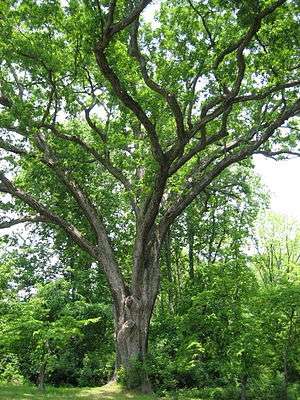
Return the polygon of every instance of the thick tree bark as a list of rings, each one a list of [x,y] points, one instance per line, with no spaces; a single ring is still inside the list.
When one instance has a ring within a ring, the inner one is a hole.
[[[192,224],[192,220],[191,222],[189,218],[187,218],[187,225],[188,245],[188,249],[189,269],[189,275],[191,282],[192,280],[193,282],[195,273],[194,268],[194,230]]]
[[[148,348],[148,339],[150,322],[159,288],[159,250],[156,244],[148,248],[148,253],[139,264],[138,260],[135,260],[135,267],[140,269],[140,278],[139,282],[133,282],[132,288],[127,288],[127,292],[123,297],[121,301],[114,304],[115,318],[116,363],[116,370],[123,368],[125,372],[126,379],[126,383],[129,388],[135,388],[140,390],[145,393],[150,392],[152,389],[145,366]],[[118,370],[115,374],[118,375]]]
[[[145,392],[151,391],[151,387],[149,381],[144,365],[147,357],[148,339],[150,320],[152,313],[153,305],[151,301],[143,301],[130,294],[124,299],[124,303],[120,306],[117,313],[116,336],[116,364],[117,368],[123,367],[126,374],[126,382],[129,388],[137,388]]]

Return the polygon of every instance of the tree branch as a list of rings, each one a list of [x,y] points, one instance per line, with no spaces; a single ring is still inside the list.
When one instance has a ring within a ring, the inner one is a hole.
[[[216,43],[209,28],[204,16],[200,13],[193,3],[192,0],[188,0],[189,5],[190,5],[193,10],[200,18],[202,22],[204,28],[208,36],[211,46],[211,47],[215,47]]]
[[[108,22],[107,27],[109,31],[109,34],[111,37],[117,33],[121,31],[131,24],[137,19],[138,19],[140,15],[147,6],[148,5],[153,1],[151,0],[143,0],[139,2],[138,3],[128,16],[123,19],[124,20],[117,22],[119,23],[112,24],[112,18],[108,18]],[[112,3],[112,16],[113,16],[116,1],[113,0],[111,3]]]
[[[56,155],[51,148],[50,148],[42,134],[39,134],[36,141],[39,148],[44,154],[42,161],[44,163],[53,170],[61,182],[62,182],[72,195],[84,213],[91,225],[96,234],[98,242],[107,241],[107,235],[103,224],[99,216],[97,211],[94,206],[90,201],[87,196],[75,181],[70,177],[68,173],[64,168],[59,165],[58,160]]]
[[[154,81],[149,75],[146,65],[146,60],[139,48],[138,41],[138,36],[139,22],[137,19],[133,24],[132,28],[130,46],[130,54],[136,59],[139,64],[143,79],[145,83],[149,88],[163,97],[169,106],[172,112],[176,122],[177,132],[178,138],[181,139],[185,134],[184,122],[181,108],[174,93],[172,93]]]
[[[0,148],[4,149],[4,150],[21,156],[24,155],[28,154],[28,152],[26,150],[16,146],[12,144],[7,142],[0,138]]]
[[[100,153],[77,136],[73,135],[66,135],[59,131],[56,127],[52,126],[44,126],[51,130],[55,136],[64,140],[72,142],[79,145],[83,149],[89,154],[93,156],[95,160],[99,161],[102,166],[119,182],[122,184],[125,189],[130,193],[132,190],[131,184],[130,182],[119,168],[115,167],[107,156],[103,157]],[[131,205],[134,211],[137,215],[139,211],[136,203],[131,196]]]
[[[16,219],[5,221],[0,222],[0,229],[5,229],[19,224],[28,223],[34,223],[45,222],[49,222],[49,220],[47,218],[40,215],[35,215],[37,216],[27,216]],[[1,192],[1,187],[0,190]]]
[[[295,87],[300,86],[300,80],[295,80],[297,81],[288,82],[276,85],[268,89],[259,92],[255,94],[246,95],[240,96],[235,97],[232,101],[234,103],[240,103],[255,100],[262,100],[269,96],[270,95],[281,91],[281,90]]]
[[[9,108],[12,106],[12,103],[10,99],[9,98],[5,96],[0,94],[0,105],[4,107]]]
[[[274,122],[269,125],[259,139],[246,144],[234,153],[227,155],[225,152],[225,157],[212,167],[211,171],[206,171],[199,180],[193,183],[190,190],[186,193],[178,197],[170,207],[165,212],[161,220],[159,228],[162,235],[163,235],[165,231],[175,219],[179,215],[183,212],[186,207],[195,199],[200,192],[207,188],[210,183],[226,168],[235,163],[242,160],[250,155],[255,153],[258,148],[270,138],[276,129],[283,125],[285,121],[299,113],[300,109],[300,100],[296,100],[293,105],[283,111]]]
[[[263,10],[254,17],[253,23],[244,36],[234,43],[225,48],[217,57],[212,68],[217,69],[220,64],[224,59],[228,55],[236,50],[240,51],[245,49],[245,48],[249,43],[253,37],[259,30],[261,26],[261,22],[264,18],[272,13],[279,7],[284,4],[288,0],[277,0],[275,3],[270,5]]]
[[[285,150],[271,151],[259,150],[253,153],[263,155],[266,157],[273,158],[271,159],[277,160],[276,157],[276,156],[281,155],[285,155],[289,156],[289,155],[293,156],[300,157],[300,152]]]
[[[67,235],[69,237],[85,251],[100,262],[107,277],[113,296],[121,301],[125,291],[125,285],[120,271],[115,261],[112,249],[109,243],[106,239],[101,243],[96,246],[89,242],[79,231],[76,227],[68,222],[63,218],[54,213],[44,206],[32,196],[23,190],[18,188],[0,171],[0,192],[7,193],[19,199],[36,211],[45,222],[52,223],[63,229]]]
[[[137,118],[145,128],[151,143],[152,150],[153,156],[156,161],[161,164],[165,162],[165,155],[161,147],[156,131],[155,127],[142,108],[129,94],[121,83],[119,79],[115,73],[110,66],[106,57],[104,49],[100,46],[98,46],[95,51],[96,59],[99,67],[105,77],[111,84],[113,88],[116,95],[123,104],[134,113]]]
[[[88,124],[93,131],[96,132],[104,143],[107,141],[107,137],[105,132],[98,126],[94,123],[90,117],[90,113],[94,105],[86,109],[85,110],[85,117]]]
[[[194,156],[209,146],[223,138],[227,135],[227,123],[230,113],[232,106],[228,106],[223,111],[221,127],[219,131],[215,134],[208,137],[202,134],[200,139],[197,144],[193,147],[185,154],[178,158],[174,164],[172,164],[169,170],[169,176],[172,176],[181,167],[185,164]],[[202,129],[205,129],[205,126],[209,120],[209,118],[202,118],[202,125],[203,123]]]
[[[221,102],[221,99],[216,99],[209,103],[202,111],[202,118],[196,123],[194,125],[187,134],[189,139],[180,145],[182,150],[196,132],[204,129],[207,123],[215,119],[223,114],[223,122],[228,118],[232,105],[249,101],[262,100],[273,94],[283,90],[300,86],[300,80],[282,83],[254,94],[225,98],[222,103],[209,114],[206,111]],[[209,145],[217,141],[226,135],[226,131],[221,129],[218,133],[208,138],[202,136],[198,143],[185,154],[178,158],[175,163],[170,166],[170,176],[174,173],[195,155],[205,148]],[[173,153],[172,160],[178,157],[179,152],[175,144],[169,153]]]
[[[129,109],[134,113],[137,118],[145,128],[151,143],[152,151],[154,159],[160,164],[165,163],[165,155],[161,147],[156,131],[155,127],[138,102],[136,102],[128,92],[114,71],[110,66],[105,53],[108,46],[113,36],[118,32],[122,30],[135,21],[146,6],[150,4],[151,0],[143,0],[136,6],[129,16],[122,21],[116,24],[112,24],[114,10],[116,5],[115,1],[112,1],[104,32],[101,38],[97,43],[94,50],[97,63],[104,76],[111,84],[118,99]]]
[[[14,197],[18,198],[28,205],[34,210],[39,213],[40,216],[50,223],[57,225],[63,229],[67,234],[70,237],[84,250],[90,254],[96,256],[95,247],[83,237],[76,227],[69,223],[64,219],[52,212],[47,208],[40,203],[33,197],[29,194],[21,189],[17,188],[1,171],[0,174],[0,180],[2,184],[0,186],[0,192],[8,193]]]

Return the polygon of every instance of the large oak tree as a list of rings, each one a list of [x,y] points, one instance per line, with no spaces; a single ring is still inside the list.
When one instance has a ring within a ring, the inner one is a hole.
[[[159,287],[160,266],[159,261],[162,244],[171,225],[197,197],[205,203],[208,189],[213,181],[216,185],[225,170],[257,153],[275,157],[297,154],[298,133],[294,119],[300,111],[299,88],[299,2],[289,0],[208,1],[188,0],[164,0],[156,4],[157,14],[154,18],[152,0],[45,0],[3,0],[0,7],[1,47],[0,103],[1,157],[0,191],[3,195],[2,207],[7,213],[2,220],[2,229],[21,223],[46,223],[54,228],[48,232],[63,232],[89,255],[104,271],[111,291],[115,312],[117,367],[122,366],[128,371],[132,360],[146,358],[149,323]],[[131,273],[124,267],[124,252],[119,252],[124,231],[132,238],[126,254],[131,263]],[[148,386],[145,375],[144,390]]]

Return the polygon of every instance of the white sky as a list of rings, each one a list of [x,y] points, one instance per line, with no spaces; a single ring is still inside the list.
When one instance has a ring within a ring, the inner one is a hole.
[[[255,170],[261,177],[263,182],[270,191],[271,197],[271,210],[297,219],[300,221],[300,158],[290,159],[291,160],[276,161],[260,156],[256,156],[255,161]]]

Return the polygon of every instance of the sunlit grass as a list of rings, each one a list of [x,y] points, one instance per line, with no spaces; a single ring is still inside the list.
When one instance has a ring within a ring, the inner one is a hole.
[[[59,388],[47,387],[43,393],[33,386],[22,385],[24,386],[0,385],[0,400],[41,400],[45,399],[54,400],[76,399],[97,400],[131,400],[154,400],[156,397],[149,395],[143,395],[128,391],[124,391],[117,383],[111,383],[99,388]]]
[[[8,385],[0,385],[0,400],[44,400],[68,400],[66,399],[83,400],[208,400],[219,399],[220,397],[216,392],[213,396],[211,391],[194,389],[190,390],[181,390],[173,394],[169,393],[165,398],[159,398],[153,395],[143,395],[128,391],[124,391],[120,386],[114,383],[110,383],[102,387],[94,388],[59,388],[47,387],[44,392],[39,391],[36,387],[27,385],[20,386]],[[294,384],[289,388],[289,399],[294,400],[300,399],[300,385]],[[223,399],[231,400],[232,396],[224,395]]]

